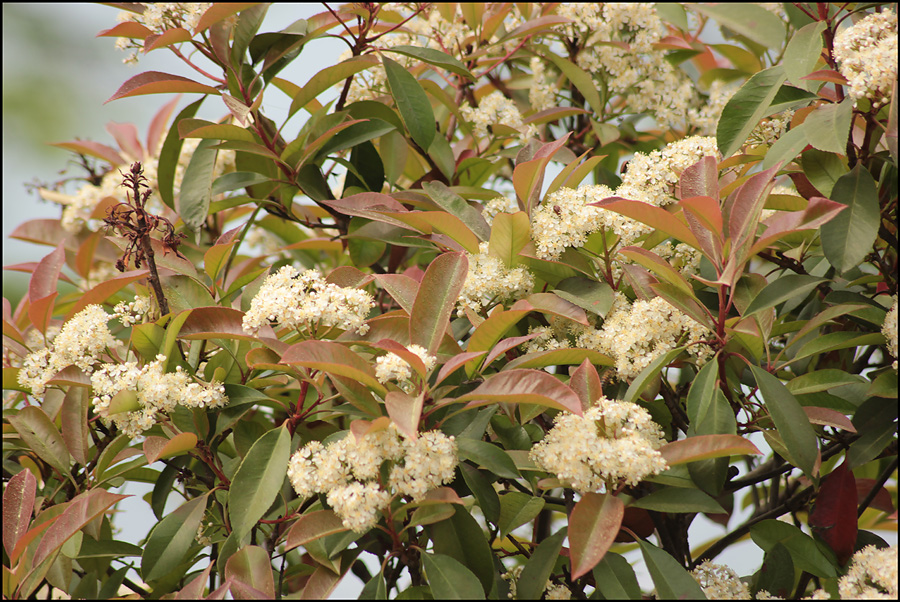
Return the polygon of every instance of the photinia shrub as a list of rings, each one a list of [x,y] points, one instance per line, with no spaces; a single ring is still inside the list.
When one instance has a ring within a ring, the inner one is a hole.
[[[344,579],[361,580],[363,598],[641,598],[654,589],[656,597],[897,597],[897,553],[875,531],[896,529],[897,438],[897,18],[894,5],[460,3],[324,5],[322,13],[261,34],[268,4],[128,4],[107,35],[136,62],[145,53],[168,48],[184,61],[186,75],[144,71],[122,84],[109,100],[153,93],[169,96],[143,138],[133,125],[110,125],[116,146],[83,140],[58,143],[79,156],[85,169],[78,188],[44,186],[39,194],[62,207],[59,219],[24,222],[12,236],[51,248],[41,261],[6,267],[31,274],[27,295],[15,308],[4,298],[3,595],[8,598],[65,594],[85,598],[324,598]],[[148,531],[140,546],[116,539],[123,484],[147,483]],[[342,58],[302,83],[278,77],[287,64],[310,57],[325,36],[347,43]],[[715,557],[747,536],[765,555],[757,571],[740,577]],[[689,526],[701,513],[723,528],[710,542],[690,541]],[[281,121],[267,117],[268,99],[290,105]],[[222,110],[217,122],[196,118],[202,103]],[[639,564],[650,578],[640,586],[634,567]]]

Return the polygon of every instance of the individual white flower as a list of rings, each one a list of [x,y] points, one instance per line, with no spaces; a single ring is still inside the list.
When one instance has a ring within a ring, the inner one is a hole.
[[[654,423],[646,410],[630,402],[611,400],[601,396],[592,407],[585,411],[583,416],[562,412],[555,418],[553,427],[540,442],[531,449],[530,458],[543,470],[555,474],[561,482],[582,493],[606,490],[620,479],[633,486],[648,476],[658,474],[668,467],[658,450],[664,442],[660,427]]]
[[[326,282],[317,270],[308,270],[301,274],[291,266],[283,266],[279,271],[268,276],[251,302],[251,306],[243,318],[243,331],[253,334],[263,325],[271,322],[299,330],[305,330],[314,337],[319,326],[336,327],[346,330],[355,330],[360,334],[367,332],[366,317],[375,304],[373,296],[362,290],[342,287]]]
[[[751,599],[749,588],[737,575],[732,569],[724,565],[715,564],[708,560],[698,566],[692,571],[692,575],[699,585],[708,599],[715,600],[747,600]]]
[[[558,583],[552,583],[549,580],[544,593],[544,599],[549,600],[570,600],[572,596],[571,590],[564,584]]]
[[[856,101],[864,97],[869,98],[876,107],[887,102],[898,73],[898,22],[896,12],[887,8],[881,12],[869,15],[854,25],[839,32],[834,39],[834,58],[839,62],[839,71],[848,81],[850,96]]]
[[[898,546],[880,549],[870,545],[855,553],[851,560],[851,565],[847,574],[839,579],[838,588],[841,599],[875,599],[896,600],[898,596]]]
[[[127,327],[142,321],[143,317],[151,310],[151,302],[149,296],[135,296],[132,302],[128,302],[124,301],[117,304],[114,308],[114,312],[111,317],[118,319],[123,325]]]
[[[481,242],[478,255],[468,254],[468,270],[465,282],[460,292],[458,303],[458,314],[462,315],[464,305],[476,312],[489,308],[498,303],[504,303],[522,298],[530,294],[534,285],[534,279],[530,271],[523,266],[508,268],[501,259],[489,253],[489,243]]]
[[[887,343],[887,350],[894,359],[892,366],[896,372],[898,368],[898,364],[897,360],[898,356],[898,295],[893,295],[893,305],[887,313],[883,324],[882,331]]]

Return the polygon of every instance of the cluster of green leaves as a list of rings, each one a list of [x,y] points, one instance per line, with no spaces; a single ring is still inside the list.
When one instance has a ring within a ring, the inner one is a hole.
[[[602,96],[597,83],[574,59],[586,41],[564,38],[553,5],[535,5],[522,25],[506,27],[511,5],[460,3],[461,16],[474,35],[468,48],[380,47],[379,38],[403,27],[402,17],[373,5],[346,5],[269,33],[259,33],[267,4],[213,4],[194,30],[155,31],[130,21],[101,34],[144,41],[145,52],[191,44],[221,72],[210,83],[154,71],[130,78],[110,99],[147,94],[202,94],[175,116],[176,98],[151,123],[146,148],[159,147],[157,195],[189,236],[178,257],[152,241],[170,313],[116,333],[144,363],[161,353],[190,373],[224,382],[229,404],[218,410],[177,409],[136,442],[93,417],[89,376],[72,366],[57,375],[40,404],[16,381],[28,330],[43,332],[94,302],[110,306],[148,290],[144,265],[68,295],[57,292],[58,280],[87,279],[98,264],[114,265],[123,243],[102,231],[68,234],[55,219],[21,224],[12,236],[55,248],[41,262],[13,267],[32,274],[28,297],[14,310],[4,302],[4,389],[12,392],[4,416],[4,596],[28,597],[46,583],[78,597],[111,598],[123,587],[145,596],[265,598],[328,596],[349,571],[363,580],[365,597],[505,598],[509,585],[501,576],[513,564],[523,565],[516,595],[539,599],[550,579],[579,596],[640,599],[642,592],[624,551],[639,549],[659,597],[703,597],[687,571],[748,534],[765,553],[764,569],[748,577],[753,590],[804,594],[811,579],[831,590],[853,550],[868,543],[886,545],[875,533],[895,506],[897,385],[881,332],[889,296],[897,292],[897,91],[882,109],[850,102],[830,53],[835,31],[852,14],[837,5],[789,7],[786,25],[758,5],[666,9],[672,63],[691,67],[704,86],[718,78],[743,82],[717,124],[720,158],[706,157],[680,175],[677,204],[662,208],[615,197],[598,205],[652,227],[655,233],[617,252],[629,261],[623,281],[609,279],[611,260],[570,248],[557,262],[535,256],[530,215],[550,192],[585,181],[615,185],[620,160],[691,132],[640,131]],[[460,463],[454,481],[418,502],[395,498],[388,518],[367,534],[349,532],[323,499],[298,500],[285,476],[290,455],[305,443],[340,436],[355,422],[390,419],[406,435],[437,428],[456,438]],[[580,414],[601,395],[640,403],[664,429],[669,470],[634,487],[576,495],[538,468],[527,456],[560,411]],[[631,382],[616,379],[613,359],[588,348],[523,353],[530,328],[558,321],[587,325],[609,313],[615,291],[637,300],[659,296],[713,332],[714,357],[701,368],[681,345],[656,359]],[[286,264],[318,269],[335,285],[366,288],[378,296],[366,335],[336,331],[319,340],[247,335],[241,319],[269,271]],[[526,123],[539,126],[543,138],[519,146],[514,129],[496,123],[486,145],[474,140],[459,105],[497,89],[527,108],[521,82],[534,55],[559,70],[560,108],[522,111]],[[524,266],[535,276],[535,293],[491,312],[456,314],[457,300],[481,242],[508,268]],[[152,485],[147,501],[156,520],[141,548],[116,539],[114,508],[125,496],[110,492],[129,481]],[[277,75],[329,34],[344,37],[353,55],[299,85]],[[407,358],[426,384],[410,394],[377,380],[374,359],[386,351]],[[686,243],[702,254],[701,274],[688,278],[650,250],[664,240]],[[791,130],[769,147],[743,144],[762,118],[795,109]],[[286,119],[308,115],[295,137],[264,115],[263,95],[276,88],[292,99]],[[353,75],[383,68],[387,93],[374,99],[345,103]],[[698,550],[688,539],[688,527],[699,512],[727,527],[727,534]],[[61,146],[122,168],[123,153],[99,143],[76,141]],[[273,263],[242,242],[259,229],[283,244]],[[485,221],[480,207],[505,190],[521,209]],[[220,123],[195,119],[200,103],[218,96],[229,111]],[[182,143],[200,138],[179,190],[174,185]],[[707,45],[697,37],[708,20],[722,25],[728,42]],[[215,178],[216,156],[234,150],[237,170]],[[438,359],[431,373],[406,347],[417,343]],[[773,452],[763,462],[747,435],[760,431]],[[791,177],[798,195],[771,194],[776,177]],[[141,146],[131,129],[116,129],[123,151]],[[440,11],[447,21],[457,17],[456,3],[411,9]],[[339,192],[328,181],[335,166],[348,172]],[[344,86],[337,102],[320,103],[319,96],[334,86]],[[731,525],[733,511],[753,505],[753,517]],[[551,161],[561,169],[548,185],[544,179]],[[779,211],[763,223],[764,209]]]

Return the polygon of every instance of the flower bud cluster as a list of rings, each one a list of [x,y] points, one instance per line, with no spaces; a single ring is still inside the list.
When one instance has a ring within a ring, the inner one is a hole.
[[[119,345],[106,324],[112,317],[99,305],[93,304],[84,308],[63,325],[49,347],[38,350],[26,356],[18,376],[18,381],[22,386],[30,388],[33,395],[39,398],[43,397],[47,382],[63,369],[74,364],[83,371],[91,372],[105,349]]]
[[[621,478],[629,485],[635,485],[646,477],[660,473],[667,468],[667,463],[658,450],[664,442],[662,431],[645,409],[631,402],[612,400],[602,396],[581,416],[569,413],[561,413],[555,418],[553,427],[540,442],[531,449],[530,457],[541,469],[556,475],[563,484],[583,493],[605,491]]]
[[[344,438],[325,445],[318,441],[312,441],[293,454],[288,467],[288,477],[299,497],[304,498],[317,494],[325,494],[328,504],[342,520],[345,527],[359,533],[366,532],[378,522],[380,512],[386,508],[395,495],[408,495],[418,502],[433,488],[452,481],[458,461],[454,439],[436,430],[422,433],[414,440],[404,439],[394,425],[390,424],[387,428],[373,429],[363,435],[348,433]],[[381,467],[384,462],[391,462],[386,484],[381,477]]]
[[[124,433],[130,437],[137,437],[155,424],[159,413],[169,413],[179,405],[191,408],[217,408],[229,403],[223,384],[215,382],[203,383],[194,381],[180,366],[172,373],[165,373],[166,356],[158,355],[155,360],[139,368],[136,361],[122,364],[105,364],[91,375],[91,381],[94,397],[92,401],[94,410],[107,425],[114,423]],[[111,407],[113,397],[124,391],[135,392],[131,402],[120,407]]]
[[[876,107],[889,102],[891,90],[898,76],[898,22],[896,12],[886,8],[883,12],[871,14],[852,26],[838,33],[834,41],[834,57],[839,63],[839,71],[847,79],[851,98],[857,101],[861,98],[869,98]]]
[[[336,327],[346,330],[355,330],[361,335],[368,331],[368,325],[364,323],[368,314],[375,304],[374,299],[367,291],[350,288],[345,288],[326,282],[317,270],[307,270],[301,274],[291,266],[283,266],[279,271],[268,276],[252,301],[249,309],[243,319],[243,331],[254,335],[264,324],[273,323],[299,330],[307,330],[310,337],[314,336],[319,326]]]
[[[748,585],[742,581],[732,569],[724,565],[715,564],[708,560],[698,566],[692,571],[692,575],[699,585],[708,599],[713,600],[747,600],[751,599],[750,591]]]
[[[887,350],[894,359],[892,366],[896,372],[898,368],[898,319],[898,295],[893,295],[893,305],[887,313],[883,324],[882,331],[887,343]]]

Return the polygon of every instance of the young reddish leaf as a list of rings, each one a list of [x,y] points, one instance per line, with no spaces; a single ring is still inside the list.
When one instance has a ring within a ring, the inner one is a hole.
[[[489,366],[495,360],[509,350],[537,337],[540,336],[540,333],[532,333],[527,335],[506,338],[494,345],[485,358],[483,366]],[[507,363],[504,367],[510,366]]]
[[[416,280],[406,275],[400,274],[376,274],[375,279],[407,313],[411,313],[415,298],[418,292],[419,284]]]
[[[467,352],[456,355],[442,366],[439,372],[436,380],[436,384],[439,384],[455,371],[465,365],[468,361],[476,359],[485,355],[487,351],[481,351],[477,352]]]
[[[71,308],[66,316],[67,320],[89,305],[94,304],[102,304],[115,294],[135,281],[146,278],[149,272],[146,268],[124,272],[120,275],[101,282],[82,295]]]
[[[387,351],[396,354],[409,364],[415,371],[420,378],[425,378],[427,371],[425,364],[421,358],[415,353],[411,351],[405,346],[391,339],[382,339],[372,345],[373,347]]]
[[[762,454],[756,446],[748,440],[736,435],[698,435],[663,445],[659,450],[670,467],[694,461],[722,457],[755,454]]]
[[[751,248],[750,254],[755,255],[769,246],[777,240],[793,232],[810,229],[815,229],[833,219],[837,214],[846,209],[846,205],[820,197],[812,197],[805,209],[801,211],[781,212],[764,222],[767,228]]]
[[[756,233],[760,215],[769,193],[774,185],[774,176],[781,165],[776,166],[752,176],[732,193],[724,202],[723,213],[725,221],[728,225],[728,235],[731,240],[731,249],[729,259],[735,258],[738,263],[743,263],[747,257],[746,252]]]
[[[239,3],[214,3],[207,9],[201,17],[194,31],[195,35],[226,19],[231,16],[253,6],[257,3]]]
[[[645,224],[695,248],[700,248],[697,239],[684,222],[678,220],[676,216],[663,209],[641,201],[630,200],[619,197],[609,197],[609,198],[588,204],[610,210]]]
[[[564,348],[533,352],[520,356],[510,361],[503,366],[502,371],[524,368],[541,368],[558,365],[576,365],[586,360],[598,365],[611,366],[615,364],[614,360],[608,356],[592,349]]]
[[[385,387],[376,379],[374,371],[369,363],[357,354],[341,344],[327,341],[308,340],[293,345],[286,349],[281,359],[281,363],[308,368],[355,379],[364,384],[383,398],[387,393]]]
[[[674,286],[682,293],[690,298],[694,297],[693,289],[680,273],[676,270],[667,262],[653,252],[634,246],[628,246],[619,250],[620,253],[635,262],[650,270],[660,279]]]
[[[815,81],[822,81],[846,86],[848,83],[845,77],[837,71],[828,69],[815,71],[801,78],[802,80]]]
[[[839,411],[828,408],[808,406],[804,406],[803,409],[809,419],[810,423],[837,428],[844,430],[851,433],[858,432],[848,417]]]
[[[216,282],[220,271],[227,261],[232,249],[236,243],[233,242],[228,244],[216,244],[210,247],[204,254],[204,270],[213,282]]]
[[[572,579],[577,579],[591,570],[604,556],[614,541],[624,516],[624,505],[619,498],[609,494],[585,493],[576,504],[569,518],[569,536]]]
[[[827,543],[835,553],[840,564],[845,565],[852,555],[857,538],[857,490],[854,476],[845,461],[824,477],[813,508],[809,515],[809,524],[814,533]]]
[[[178,124],[178,130],[180,138],[193,138],[254,143],[258,142],[252,133],[247,129],[231,124],[224,124],[214,123],[204,120],[191,118],[189,119],[182,119]]]
[[[80,140],[71,142],[53,143],[50,145],[86,155],[95,157],[108,162],[113,166],[125,164],[125,160],[116,149],[103,144],[91,141],[84,141]]]
[[[140,142],[137,129],[134,124],[126,123],[121,124],[112,122],[106,125],[106,129],[114,138],[121,149],[130,156],[139,159],[145,157],[145,152]]]
[[[717,267],[722,265],[722,256],[723,238],[722,229],[723,225],[720,207],[716,198],[705,196],[697,196],[684,199],[680,203],[688,226],[698,240],[701,249]]]
[[[414,397],[408,394],[398,391],[389,391],[385,398],[385,407],[391,420],[405,437],[411,440],[416,440],[418,435],[418,427],[424,400],[423,393]]]
[[[103,489],[98,488],[85,492],[66,503],[66,509],[56,519],[41,539],[34,554],[33,566],[37,567],[42,561],[60,549],[66,541],[72,537],[93,519],[102,514],[110,507],[116,503],[130,496],[111,493]]]
[[[553,293],[535,293],[530,295],[526,298],[518,301],[512,306],[511,310],[524,309],[527,305],[531,306],[532,310],[564,318],[585,326],[589,325],[585,311],[580,307],[569,301],[564,299]]]
[[[184,29],[176,27],[165,31],[161,34],[154,34],[148,35],[145,39],[143,52],[146,54],[153,50],[166,47],[180,43],[189,42],[192,38],[191,33]]]
[[[332,534],[349,530],[343,524],[341,519],[331,510],[319,510],[302,515],[292,526],[287,534],[285,550],[287,551],[299,546]]]
[[[684,169],[680,178],[681,198],[686,199],[693,197],[703,196],[718,200],[718,171],[716,158],[707,154],[696,163]]]
[[[563,137],[553,142],[546,143],[537,151],[532,159],[518,164],[513,170],[513,183],[520,206],[524,208],[526,212],[530,217],[533,208],[538,202],[545,173],[546,166],[552,158],[564,145],[568,139],[570,132]]]
[[[893,501],[889,492],[884,487],[880,487],[877,493],[871,503],[870,507],[884,512],[890,514],[896,511]],[[866,479],[856,478],[857,496],[858,504],[861,504],[868,496],[877,483],[876,479]]]
[[[259,546],[251,545],[239,550],[227,560],[224,574],[232,579],[232,593],[236,589],[241,590],[243,586],[249,587],[251,591],[257,591],[262,593],[262,599],[275,599],[275,587],[270,558],[267,552]]]
[[[7,554],[11,557],[16,544],[27,531],[32,517],[37,482],[30,470],[24,469],[9,479],[3,493],[3,544]]]
[[[490,376],[473,391],[454,400],[456,402],[471,402],[468,407],[475,407],[499,402],[518,403],[527,403],[547,406],[581,415],[582,411],[581,401],[573,390],[546,372],[529,369],[517,369],[503,372]]]
[[[141,24],[134,21],[127,21],[118,24],[110,29],[103,30],[95,36],[98,37],[123,37],[135,39],[145,39],[148,35],[152,34],[152,30]]]
[[[143,451],[149,465],[161,459],[165,459],[182,454],[195,448],[197,443],[197,437],[194,433],[186,432],[182,432],[169,439],[162,437],[150,436],[145,439],[143,446]]]
[[[495,311],[477,327],[469,339],[467,351],[471,352],[490,351],[499,342],[503,335],[533,309],[528,303],[515,310],[502,311],[502,308]],[[470,378],[478,367],[478,363],[473,360],[467,366],[467,373]]]
[[[208,582],[210,573],[215,564],[214,562],[210,562],[206,569],[193,579],[184,587],[175,593],[175,600],[197,600],[202,599]]]
[[[147,131],[146,146],[147,149],[158,149],[163,142],[163,139],[166,132],[166,125],[182,96],[178,95],[167,103],[155,114]]]
[[[88,424],[88,415],[91,399],[88,394],[89,389],[85,387],[71,386],[64,397],[60,418],[61,433],[67,449],[75,461],[86,467],[88,463],[88,453],[91,442],[90,432]]]
[[[114,95],[103,104],[125,97],[162,93],[195,93],[219,95],[219,91],[211,87],[181,76],[154,71],[150,71],[138,75],[130,79],[121,86]]]
[[[75,262],[75,268],[77,273],[86,280],[92,270],[95,266],[95,253],[98,245],[105,236],[101,229],[92,233],[80,244],[76,253]]]
[[[324,565],[318,565],[307,581],[302,591],[298,597],[301,599],[324,600],[328,598],[345,575],[336,573]],[[351,563],[347,563],[345,570],[349,569]]]
[[[69,471],[70,458],[63,439],[55,425],[43,410],[37,406],[28,406],[8,418],[10,423],[29,448],[40,458],[58,471],[62,475],[71,478]]]
[[[429,354],[435,354],[449,325],[449,321],[468,272],[468,261],[463,253],[445,253],[433,260],[426,271],[418,291],[410,316],[409,340],[426,348]]]
[[[579,397],[582,403],[582,409],[588,409],[598,399],[603,395],[601,379],[594,365],[586,358],[572,373],[569,381],[569,385]]]
[[[65,262],[65,252],[63,242],[60,242],[54,251],[45,256],[37,265],[29,282],[29,297],[32,303],[40,299],[57,292],[57,284],[61,269]]]
[[[42,298],[31,300],[28,306],[28,315],[31,322],[40,332],[45,333],[52,318],[55,300],[58,296],[58,292],[54,292]]]

